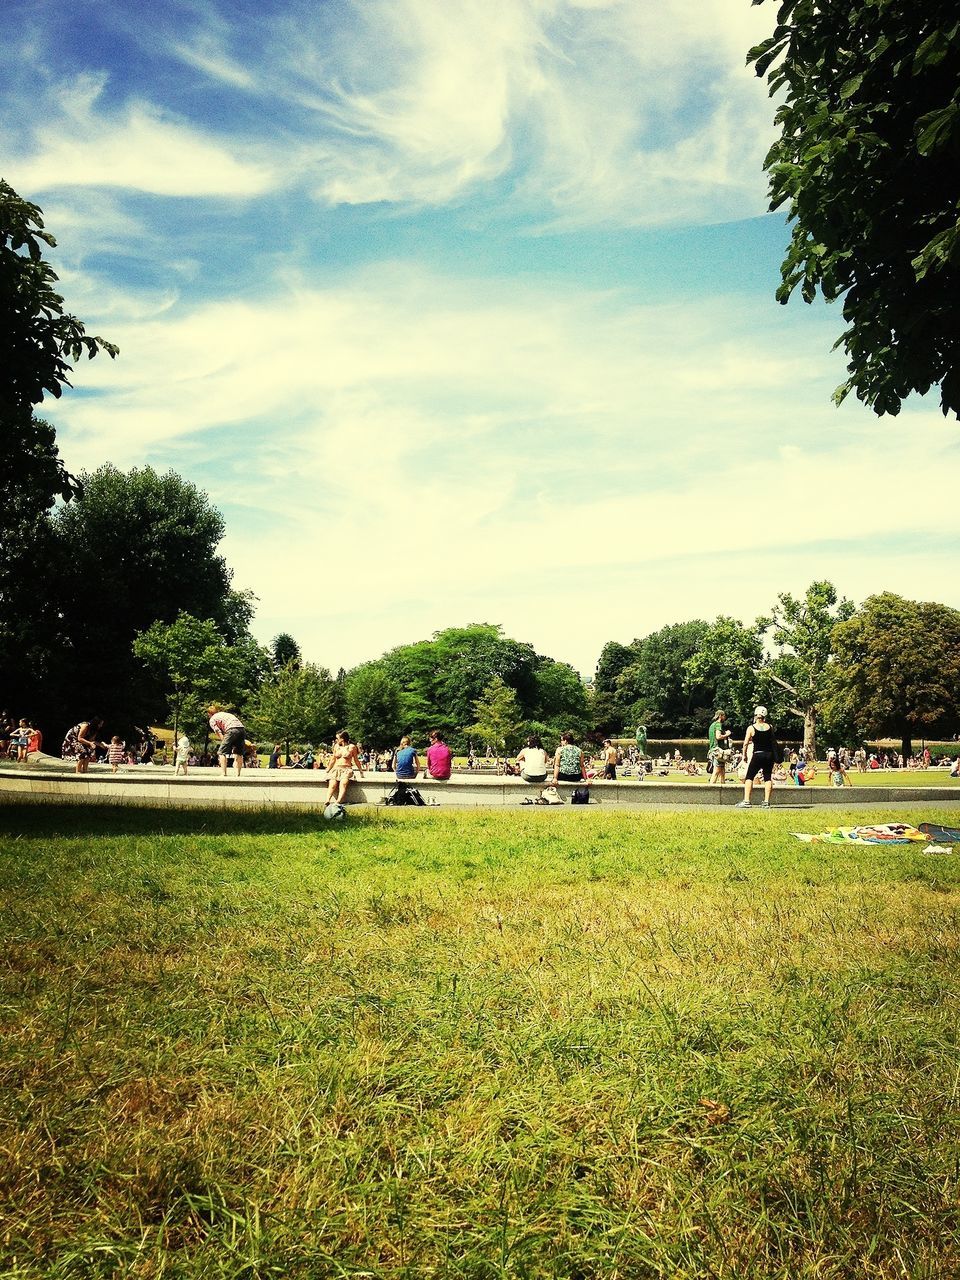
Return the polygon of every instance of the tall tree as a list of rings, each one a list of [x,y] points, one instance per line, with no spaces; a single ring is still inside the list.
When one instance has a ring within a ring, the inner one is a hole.
[[[803,722],[804,747],[810,755],[815,756],[817,724],[823,708],[830,679],[829,664],[833,654],[833,635],[836,624],[850,618],[854,607],[849,601],[839,600],[833,583],[821,581],[810,584],[802,600],[782,592],[769,617],[760,620],[780,652],[767,668],[768,679],[789,695],[788,710]]]
[[[57,499],[69,501],[78,484],[67,472],[58,451],[53,426],[32,412],[46,396],[59,397],[69,382],[71,363],[102,350],[115,357],[118,348],[101,338],[88,335],[82,322],[65,310],[64,299],[54,286],[59,279],[43,253],[57,242],[45,228],[40,208],[20,197],[6,182],[0,180],[0,666],[5,684],[29,698],[38,715],[43,715],[37,687],[60,654],[56,611],[46,593],[37,591],[37,585],[54,579],[59,565],[45,516]]]
[[[829,302],[842,297],[845,329],[838,340],[848,355],[848,378],[834,394],[839,403],[851,390],[879,414],[898,414],[904,396],[939,385],[943,412],[960,413],[960,227],[957,174],[960,163],[960,31],[955,0],[780,0],[774,33],[747,55],[759,75],[768,75],[771,95],[782,101],[775,115],[781,133],[766,157],[772,209],[787,205],[794,226],[777,296],[784,304],[798,286],[806,302],[812,302],[818,289]]]
[[[358,668],[348,676],[346,686],[348,727],[354,738],[369,747],[382,747],[395,743],[403,730],[401,715],[401,689],[380,663],[370,663]]]
[[[290,633],[279,633],[273,640],[271,644],[271,652],[274,666],[279,671],[291,664],[299,665],[302,657],[300,647]]]
[[[317,744],[331,739],[337,726],[333,716],[334,702],[334,683],[328,670],[292,659],[270,679],[263,683],[251,703],[245,723],[259,736],[283,742],[288,751],[291,742]]]
[[[124,473],[109,464],[81,477],[82,493],[52,516],[53,536],[61,551],[60,570],[51,587],[59,612],[62,639],[58,678],[52,694],[69,716],[97,706],[104,715],[140,719],[156,713],[156,687],[145,682],[130,650],[135,636],[156,621],[171,624],[182,612],[221,625],[228,640],[240,642],[235,630],[250,616],[250,599],[230,590],[231,573],[216,548],[224,532],[224,521],[205,494],[173,472],[161,476],[148,467]]]
[[[135,637],[132,648],[134,654],[159,681],[175,734],[183,727],[193,737],[206,734],[205,706],[214,700],[231,705],[242,705],[257,683],[267,660],[265,653],[248,638],[235,645],[226,642],[217,623],[181,612],[172,623],[156,622]]]
[[[835,659],[830,674],[828,707],[834,715],[855,721],[864,733],[900,736],[904,755],[911,755],[913,736],[938,732],[952,734],[960,730],[960,612],[943,604],[909,601],[890,592],[869,597],[854,614],[834,628]]]
[[[119,349],[99,336],[88,335],[82,322],[64,310],[64,300],[54,287],[59,278],[43,256],[44,249],[56,247],[55,239],[45,228],[40,208],[22,198],[0,178],[0,433],[4,438],[5,463],[11,467],[14,480],[21,474],[30,486],[35,482],[38,445],[48,465],[48,507],[56,495],[68,500],[77,487],[60,460],[47,426],[39,435],[31,424],[33,409],[49,394],[56,398],[69,383],[72,362],[105,351],[113,358]]]
[[[686,678],[695,686],[711,692],[710,702],[714,709],[725,709],[733,724],[750,722],[753,707],[759,702],[771,702],[772,685],[766,668],[762,636],[765,629],[761,622],[749,626],[727,616],[719,616],[701,637],[696,651],[684,664]]]
[[[634,643],[635,656],[630,664],[624,667],[617,679],[616,685],[621,704],[626,706],[626,718],[630,726],[641,723],[681,734],[700,733],[711,709],[712,691],[689,679],[686,664],[697,652],[709,625],[700,619],[683,623],[670,624]]]
[[[506,684],[501,676],[497,675],[491,681],[474,704],[475,722],[466,726],[467,732],[478,737],[483,743],[494,748],[498,755],[504,755],[507,751],[516,747],[522,730],[521,712],[516,692]]]

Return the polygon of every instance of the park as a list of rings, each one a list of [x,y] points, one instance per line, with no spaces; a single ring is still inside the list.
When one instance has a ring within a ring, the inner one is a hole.
[[[959,23],[948,0],[688,4],[567,0],[191,3],[157,0],[144,21],[109,3],[58,17],[48,5],[14,6],[4,27],[0,159],[0,1280],[952,1280],[960,1275],[960,607],[955,577],[960,396]]]

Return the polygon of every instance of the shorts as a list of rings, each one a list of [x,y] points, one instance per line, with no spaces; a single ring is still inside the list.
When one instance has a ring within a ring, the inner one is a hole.
[[[604,780],[616,780],[617,775],[616,772],[616,766],[610,762],[604,765],[604,771],[603,776]]]
[[[245,756],[246,730],[242,725],[229,729],[221,741],[217,751],[218,756],[224,757],[234,755]]]
[[[761,773],[765,782],[772,782],[772,778],[774,763],[772,753],[754,752],[747,767],[745,778],[751,780]]]
[[[532,775],[521,772],[520,776],[523,781],[532,784],[543,784],[546,780],[547,774],[537,775]]]
[[[581,783],[583,779],[581,774],[576,774],[559,772],[556,779],[561,782],[576,783]]]

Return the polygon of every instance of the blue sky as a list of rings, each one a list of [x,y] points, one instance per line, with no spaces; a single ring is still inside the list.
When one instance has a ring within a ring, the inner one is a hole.
[[[956,425],[941,418],[933,398],[913,400],[898,419],[878,419],[855,401],[835,410],[829,394],[843,378],[838,309],[774,302],[786,224],[767,212],[761,160],[773,136],[773,106],[743,59],[774,21],[774,7],[735,0],[404,0],[110,3],[12,2],[0,14],[0,175],[42,208],[59,245],[53,257],[70,310],[121,346],[121,358],[78,367],[73,392],[42,410],[57,426],[67,465],[172,468],[206,490],[228,520],[224,550],[237,584],[258,594],[258,638],[290,630],[309,658],[336,670],[449,625],[488,620],[590,675],[606,640],[628,641],[669,622],[728,613],[746,620],[822,576],[855,601],[884,588],[960,606],[955,560],[960,449]]]

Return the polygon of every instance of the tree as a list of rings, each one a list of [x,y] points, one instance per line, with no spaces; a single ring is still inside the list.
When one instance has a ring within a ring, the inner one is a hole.
[[[247,724],[258,736],[283,741],[288,751],[290,742],[317,744],[331,739],[337,727],[334,717],[334,683],[328,670],[308,663],[302,665],[292,657],[273,677],[262,684],[249,710]]]
[[[784,304],[798,286],[805,301],[812,302],[818,289],[828,302],[842,297],[845,328],[837,342],[846,350],[848,378],[834,394],[838,404],[851,390],[879,414],[897,414],[906,395],[939,385],[943,413],[960,413],[960,226],[957,175],[960,159],[960,38],[955,0],[847,0],[781,0],[774,34],[747,54],[759,76],[768,75],[770,93],[783,99],[775,117],[781,133],[766,157],[772,210],[787,204],[794,226],[776,298]]]
[[[131,647],[135,636],[156,621],[171,625],[182,612],[220,626],[225,641],[236,645],[248,637],[246,626],[252,611],[251,598],[230,590],[231,573],[216,548],[224,533],[224,521],[205,494],[173,472],[160,476],[149,466],[124,473],[109,464],[81,477],[82,493],[51,516],[51,529],[59,560],[49,588],[59,614],[59,651],[48,700],[73,716],[95,707],[108,718],[131,718],[140,722],[159,711],[157,685],[144,679],[143,669],[134,659]]]
[[[207,724],[204,708],[212,701],[241,706],[267,657],[248,639],[236,645],[226,643],[217,624],[208,619],[202,620],[182,611],[172,623],[155,622],[135,638],[132,647],[133,653],[158,680],[166,700],[175,735],[184,727],[190,735],[205,735]]]
[[[796,599],[788,593],[781,593],[770,617],[758,620],[778,647],[779,653],[767,667],[768,679],[789,695],[788,710],[803,721],[804,747],[808,754],[815,757],[817,723],[822,710],[830,680],[829,665],[833,651],[833,636],[835,625],[851,617],[853,606],[849,601],[839,600],[833,583],[822,581],[811,583],[802,599]]]
[[[88,335],[82,322],[64,310],[64,299],[53,287],[59,278],[43,257],[43,247],[55,248],[55,238],[45,230],[41,210],[21,197],[0,178],[0,433],[4,440],[4,464],[12,468],[4,483],[25,481],[29,485],[36,481],[38,434],[31,422],[33,409],[48,394],[58,398],[69,381],[73,361],[105,351],[114,358],[119,348],[100,337]],[[68,501],[77,487],[60,460],[46,423],[40,441],[47,477],[48,507],[56,495]]]
[[[552,740],[557,740],[564,730],[573,730],[579,740],[589,727],[590,715],[586,689],[578,672],[570,665],[544,657],[540,659],[534,674],[535,691],[532,715],[538,727],[535,731]]]
[[[368,746],[381,747],[396,742],[402,731],[401,709],[401,689],[380,663],[370,663],[358,668],[348,676],[346,687],[348,727],[353,737]]]
[[[520,706],[515,691],[507,685],[501,676],[496,675],[474,704],[475,723],[466,726],[466,730],[494,748],[498,755],[502,755],[517,745],[522,729]]]
[[[292,636],[287,633],[280,633],[272,640],[271,651],[274,667],[279,671],[292,663],[299,665],[301,661],[301,654],[300,647]]]
[[[733,722],[750,722],[754,705],[760,702],[771,702],[772,686],[766,669],[762,637],[764,628],[760,622],[747,626],[731,617],[719,616],[701,636],[697,650],[684,664],[685,678],[695,686],[712,691],[711,702],[713,709],[724,709]]]
[[[837,625],[833,634],[835,660],[831,669],[828,706],[834,716],[852,719],[864,733],[900,736],[904,756],[912,754],[912,736],[935,732],[954,733],[960,726],[960,612],[941,604],[909,601],[890,592],[869,597],[851,617]]]
[[[631,663],[623,668],[616,682],[620,705],[626,709],[626,722],[651,724],[682,734],[700,731],[711,710],[712,691],[690,680],[685,665],[698,651],[709,628],[704,620],[693,621],[668,625],[632,645],[635,655]]]

